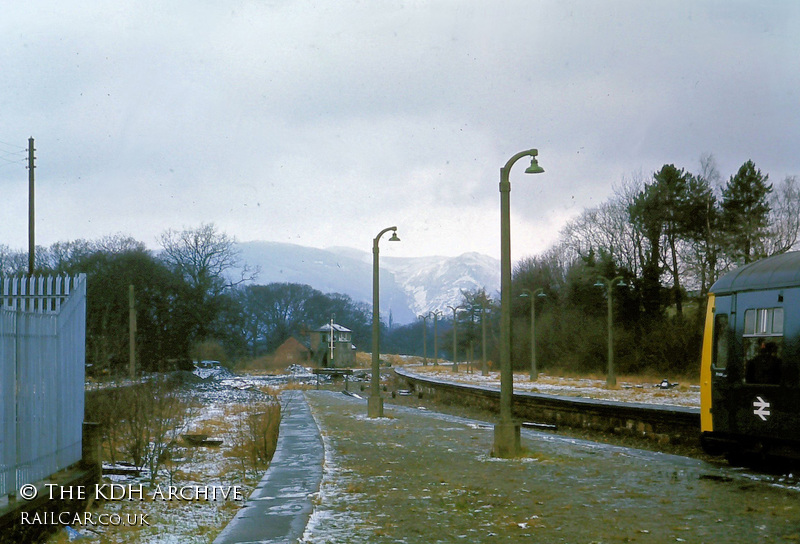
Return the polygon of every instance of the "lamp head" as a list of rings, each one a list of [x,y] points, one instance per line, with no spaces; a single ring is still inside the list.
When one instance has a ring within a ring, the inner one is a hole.
[[[606,286],[601,282],[599,281],[594,284],[595,287],[602,287]]]
[[[393,234],[389,241],[394,242],[399,242],[400,240],[396,233],[396,231],[393,231]]]
[[[538,150],[533,150],[530,166],[525,170],[525,173],[534,174],[543,173],[544,169],[539,165],[536,157],[538,154]]]

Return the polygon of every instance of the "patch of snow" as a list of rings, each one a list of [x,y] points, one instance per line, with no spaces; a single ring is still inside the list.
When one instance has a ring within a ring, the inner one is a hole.
[[[645,386],[618,381],[618,388],[608,388],[602,379],[558,377],[540,373],[538,381],[530,381],[528,373],[517,373],[513,377],[514,391],[600,399],[622,402],[633,402],[650,404],[692,407],[700,408],[700,387],[684,387],[672,386],[667,389],[660,387],[660,383]],[[452,363],[440,363],[437,367],[416,365],[408,365],[403,368],[420,376],[485,387],[500,388],[500,372],[491,370],[486,377],[482,375],[478,365],[473,365],[473,373],[468,373],[466,362],[459,362],[459,372],[451,372]]]

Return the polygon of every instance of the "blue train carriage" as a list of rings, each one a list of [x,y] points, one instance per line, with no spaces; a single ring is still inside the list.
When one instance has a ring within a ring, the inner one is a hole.
[[[715,455],[726,454],[731,461],[769,457],[800,458],[800,251],[778,255],[746,265],[722,276],[711,288],[708,302],[702,352],[701,381],[701,438],[704,450]]]

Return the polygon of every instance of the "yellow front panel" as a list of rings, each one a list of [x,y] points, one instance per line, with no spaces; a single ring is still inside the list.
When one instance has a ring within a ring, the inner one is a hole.
[[[713,294],[709,294],[707,307],[702,350],[700,379],[701,381],[701,432],[708,432],[713,431],[713,423],[711,409],[711,389],[712,385],[711,376],[711,368],[714,337],[713,339],[714,325],[714,302],[715,298]]]

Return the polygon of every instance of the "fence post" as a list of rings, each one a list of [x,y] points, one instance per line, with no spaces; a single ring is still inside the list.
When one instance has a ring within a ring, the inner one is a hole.
[[[81,467],[90,470],[95,474],[98,481],[102,473],[102,453],[101,424],[94,422],[83,422],[82,450]]]

